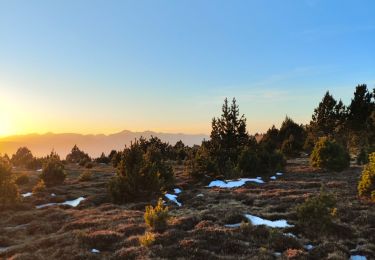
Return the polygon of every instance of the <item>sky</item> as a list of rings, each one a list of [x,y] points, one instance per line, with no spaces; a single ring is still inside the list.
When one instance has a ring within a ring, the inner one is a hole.
[[[264,132],[274,124],[278,127],[287,114],[298,123],[308,123],[315,108],[328,89],[336,98],[349,103],[356,85],[366,83],[371,89],[375,87],[375,0],[278,0],[260,1],[181,0],[177,1],[165,0],[104,1],[88,0],[45,1],[29,0],[0,0],[0,136],[19,134],[53,132],[58,133],[71,132],[87,134],[112,133],[124,130],[194,133],[210,133],[211,118],[219,115],[224,98],[236,98],[240,107],[240,112],[246,115],[249,133]]]

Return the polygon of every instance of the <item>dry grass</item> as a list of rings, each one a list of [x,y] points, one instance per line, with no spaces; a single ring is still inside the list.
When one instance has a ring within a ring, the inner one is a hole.
[[[0,252],[0,258],[23,259],[148,259],[152,258],[211,259],[275,259],[274,252],[281,252],[284,259],[338,259],[349,256],[350,250],[356,249],[359,254],[367,255],[368,259],[375,258],[375,206],[367,201],[359,200],[356,194],[356,185],[362,168],[354,167],[341,173],[322,172],[309,167],[304,160],[291,160],[287,167],[287,173],[276,181],[260,185],[250,184],[233,190],[209,189],[202,183],[191,183],[182,166],[177,165],[177,186],[183,190],[178,199],[184,204],[181,208],[169,203],[171,217],[167,230],[163,233],[144,236],[146,228],[143,217],[145,205],[153,204],[157,201],[141,201],[124,205],[111,204],[106,192],[106,184],[115,171],[111,166],[94,165],[90,181],[80,182],[79,177],[85,169],[72,165],[67,166],[67,178],[64,185],[46,189],[44,196],[24,198],[20,207],[1,212],[0,221],[0,248],[6,248]],[[326,235],[317,238],[306,236],[304,231],[298,226],[281,230],[276,230],[261,226],[251,226],[243,216],[245,212],[272,220],[284,218],[291,224],[297,224],[295,208],[307,198],[319,192],[322,183],[339,198],[334,228]],[[36,210],[35,205],[74,199],[81,196],[87,199],[76,208],[56,206]],[[29,192],[38,181],[39,172],[25,171],[18,174],[28,174],[29,182],[20,186],[21,193]],[[240,228],[226,228],[224,224],[232,224],[244,222]],[[312,244],[316,247],[309,251],[302,247],[306,244]],[[290,232],[299,237],[295,238],[282,234]],[[100,249],[100,254],[91,253],[92,248]],[[55,198],[49,195],[55,193]],[[197,197],[198,193],[204,196]]]

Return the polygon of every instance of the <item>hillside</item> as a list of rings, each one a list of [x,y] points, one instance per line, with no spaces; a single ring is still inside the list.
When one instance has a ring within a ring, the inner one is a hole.
[[[25,197],[18,208],[3,211],[0,220],[0,259],[195,259],[347,259],[351,256],[367,256],[369,260],[375,258],[374,237],[374,219],[375,214],[373,205],[357,199],[356,187],[351,183],[357,183],[362,167],[354,166],[341,173],[321,171],[310,167],[305,157],[288,161],[285,173],[272,180],[269,176],[263,176],[264,183],[249,182],[239,187],[228,188],[208,187],[208,182],[191,183],[189,177],[185,175],[182,166],[174,165],[176,176],[176,185],[172,188],[179,188],[182,192],[176,196],[180,206],[163,196],[170,210],[171,218],[166,231],[162,233],[157,233],[153,245],[143,247],[138,240],[147,231],[143,217],[145,206],[156,202],[145,199],[132,203],[122,205],[112,204],[105,187],[115,170],[112,166],[97,164],[91,169],[92,177],[89,181],[80,181],[79,176],[85,169],[73,164],[67,165],[67,179],[64,185],[49,188],[42,194],[27,194],[38,181],[40,172],[34,171],[21,171],[29,176],[30,183],[20,186],[20,191]],[[337,218],[327,234],[318,236],[309,233],[298,225],[296,209],[307,198],[319,193],[322,183],[339,198],[337,205]],[[85,198],[82,202],[71,206],[65,205],[64,201],[74,202],[78,198]],[[177,192],[171,188],[169,194]],[[251,215],[251,221],[244,218]],[[285,225],[269,226],[276,223]]]
[[[70,133],[58,134],[49,133],[45,134],[36,134],[13,136],[4,138],[0,138],[0,153],[6,153],[10,155],[16,152],[19,147],[24,146],[28,147],[33,153],[36,156],[44,156],[50,153],[53,148],[60,156],[65,157],[70,151],[75,143],[83,150],[93,157],[97,157],[103,152],[108,153],[113,149],[119,150],[123,149],[125,145],[129,145],[131,141],[142,136],[146,138],[153,136],[159,137],[162,141],[167,142],[173,145],[178,141],[181,140],[187,145],[192,146],[196,144],[201,144],[203,139],[208,139],[209,136],[196,134],[196,135],[191,134],[159,133],[150,131],[138,132],[134,132],[125,130],[118,133],[107,135],[102,134],[98,135],[86,135]]]

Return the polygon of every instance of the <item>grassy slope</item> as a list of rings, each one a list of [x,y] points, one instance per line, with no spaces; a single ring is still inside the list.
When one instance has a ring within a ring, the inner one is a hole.
[[[108,166],[97,165],[93,170],[92,181],[78,182],[78,176],[84,170],[74,165],[68,165],[68,178],[65,185],[50,189],[44,197],[27,197],[18,209],[2,212],[0,218],[0,258],[12,257],[16,259],[124,259],[171,258],[222,259],[275,259],[274,252],[283,252],[283,258],[297,256],[297,259],[323,259],[329,256],[348,257],[351,250],[359,246],[356,252],[375,258],[375,210],[373,205],[357,200],[355,187],[362,169],[354,167],[342,173],[319,172],[309,167],[306,160],[300,159],[289,162],[286,174],[276,180],[263,185],[249,184],[240,188],[229,190],[204,188],[204,184],[191,184],[180,167],[176,167],[177,185],[184,190],[177,199],[183,203],[181,208],[170,204],[171,219],[168,230],[162,234],[157,234],[155,244],[147,248],[139,245],[138,239],[146,230],[143,219],[144,208],[148,201],[116,206],[110,202],[106,194],[106,183],[113,175],[114,169]],[[328,236],[313,237],[304,235],[303,230],[292,228],[281,230],[259,227],[225,228],[224,224],[241,222],[243,213],[249,213],[273,220],[280,219],[287,219],[289,223],[296,224],[295,206],[304,201],[306,197],[319,192],[322,183],[331,191],[335,192],[338,199],[338,217],[334,231]],[[52,202],[60,202],[76,198],[84,195],[87,199],[77,208],[57,206],[36,210],[35,205]],[[28,172],[32,180],[30,184],[21,187],[22,192],[30,191],[37,180],[38,172]],[[317,246],[309,252],[302,247],[306,244],[312,244]],[[291,238],[281,233],[294,233],[299,238]],[[100,249],[100,254],[90,253],[92,248]],[[51,197],[50,193],[55,193],[57,197]]]

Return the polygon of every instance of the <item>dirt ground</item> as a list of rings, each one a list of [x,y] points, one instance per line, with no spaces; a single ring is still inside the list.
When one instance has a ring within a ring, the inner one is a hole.
[[[375,206],[369,202],[358,199],[356,188],[362,168],[354,166],[344,172],[338,173],[320,171],[309,167],[307,159],[296,159],[288,162],[284,175],[271,182],[268,177],[263,177],[265,184],[248,183],[242,187],[229,189],[207,188],[207,183],[192,183],[184,173],[182,166],[175,166],[177,185],[182,191],[178,196],[181,207],[166,199],[172,216],[166,231],[156,235],[154,244],[147,247],[140,245],[139,238],[147,231],[143,218],[145,206],[157,201],[144,201],[122,205],[116,205],[111,203],[106,191],[106,184],[116,171],[111,166],[97,165],[91,170],[93,175],[90,181],[79,181],[79,174],[86,169],[73,165],[67,165],[68,177],[64,185],[48,189],[46,193],[40,196],[26,197],[17,208],[0,212],[0,259],[179,259],[347,259],[352,255],[362,255],[375,260]],[[337,216],[335,220],[335,231],[325,235],[305,234],[304,230],[298,228],[295,208],[309,196],[319,193],[322,183],[329,192],[334,193],[337,199]],[[243,224],[239,227],[226,227],[225,224],[235,224],[247,221],[243,214],[250,214],[271,220],[285,219],[292,227],[279,229]],[[37,205],[49,203],[60,203],[85,196],[84,201],[77,207],[58,205],[37,209]],[[38,180],[39,172],[29,171],[31,182],[20,187],[22,193],[29,192]],[[95,253],[92,249],[100,251]]]

